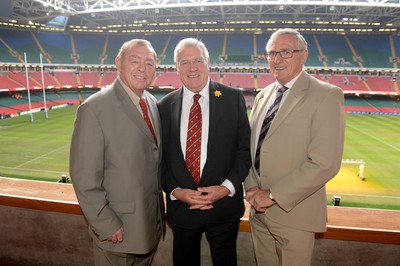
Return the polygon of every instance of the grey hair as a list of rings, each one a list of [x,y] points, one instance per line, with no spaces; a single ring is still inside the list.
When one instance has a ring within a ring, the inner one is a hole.
[[[142,39],[132,39],[132,40],[125,42],[121,47],[118,54],[117,53],[117,57],[122,57],[126,50],[131,47],[136,45],[141,46],[147,46],[151,51],[154,55],[154,59],[157,63],[157,54],[154,49],[152,45],[149,41]]]
[[[298,49],[303,50],[308,50],[308,44],[304,37],[296,30],[291,28],[283,28],[285,29],[280,29],[273,33],[269,39],[266,45],[266,50],[268,50],[268,48],[274,40],[276,40],[279,36],[286,35],[293,35],[297,38],[298,44]]]
[[[209,53],[204,43],[201,41],[194,38],[185,38],[180,41],[175,48],[174,53],[174,62],[177,63],[178,61],[178,56],[180,52],[184,49],[188,47],[195,47],[200,48],[205,59],[209,59]]]

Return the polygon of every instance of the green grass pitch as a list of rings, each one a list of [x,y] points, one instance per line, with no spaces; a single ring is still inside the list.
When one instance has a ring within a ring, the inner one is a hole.
[[[356,115],[346,116],[346,129],[345,146],[343,159],[356,159],[365,161],[365,182],[357,177],[358,171],[358,165],[351,165],[343,164],[341,169],[337,176],[328,183],[327,188],[328,195],[327,204],[331,204],[331,198],[335,195],[341,196],[341,206],[350,206],[395,209],[400,209],[400,116]],[[55,181],[59,180],[62,174],[68,174],[69,158],[69,148],[76,109],[75,105],[49,111],[49,118],[45,119],[43,112],[33,114],[34,122],[30,122],[29,115],[0,120],[0,176]]]

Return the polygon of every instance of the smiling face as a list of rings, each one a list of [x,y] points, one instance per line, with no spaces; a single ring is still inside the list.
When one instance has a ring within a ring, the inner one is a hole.
[[[293,57],[289,58],[282,58],[279,53],[274,59],[268,59],[270,67],[272,73],[276,79],[280,84],[284,85],[295,77],[301,72],[306,61],[308,56],[308,50],[304,50],[302,51],[293,53]],[[285,34],[277,37],[268,45],[267,49],[267,53],[272,52],[270,51],[280,52],[283,50],[301,50],[298,44],[298,40],[296,36],[291,34]]]
[[[125,84],[136,94],[140,97],[142,96],[144,90],[150,85],[153,80],[155,76],[156,68],[156,61],[154,53],[148,46],[143,45],[133,44],[124,51],[121,55],[116,57],[115,62],[121,81]]]
[[[195,93],[199,92],[207,85],[209,73],[209,59],[205,58],[200,48],[196,46],[189,46],[184,48],[179,52],[176,65],[178,74],[182,82],[186,88]]]

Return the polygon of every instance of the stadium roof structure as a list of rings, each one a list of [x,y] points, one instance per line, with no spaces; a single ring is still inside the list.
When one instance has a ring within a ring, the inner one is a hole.
[[[81,31],[120,32],[156,32],[163,28],[168,32],[183,31],[246,31],[258,33],[284,27],[290,27],[307,30],[357,32],[392,32],[400,35],[400,0],[394,0],[261,0],[232,0],[228,1],[220,0],[12,0],[1,0],[12,2],[12,14],[8,17],[0,17],[0,27],[19,25],[46,30],[52,27],[64,30],[80,29]]]

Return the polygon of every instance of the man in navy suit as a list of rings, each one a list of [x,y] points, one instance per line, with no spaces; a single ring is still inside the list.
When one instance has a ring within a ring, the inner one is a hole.
[[[248,174],[251,163],[249,148],[250,131],[244,98],[241,91],[210,80],[209,75],[209,68],[210,62],[208,50],[202,42],[192,38],[188,38],[180,41],[174,52],[174,60],[177,68],[177,72],[183,84],[181,88],[165,96],[158,105],[160,111],[162,126],[162,138],[164,151],[165,165],[163,173],[163,187],[167,197],[167,218],[172,228],[174,238],[173,249],[173,257],[174,265],[200,265],[200,243],[204,232],[210,246],[213,265],[237,265],[236,244],[240,221],[244,213],[244,209],[242,183]],[[188,160],[187,142],[189,137],[188,130],[191,110],[196,94],[201,108],[201,116],[195,120],[201,119],[201,142],[199,149],[199,158],[200,180],[194,180]]]

